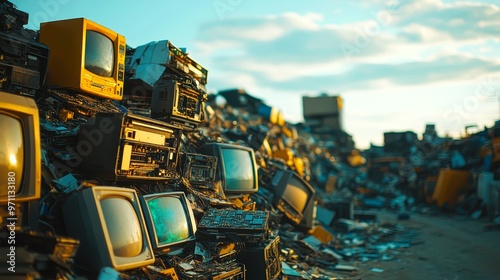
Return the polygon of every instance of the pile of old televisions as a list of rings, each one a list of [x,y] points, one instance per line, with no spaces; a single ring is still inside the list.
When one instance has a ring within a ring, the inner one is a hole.
[[[266,178],[258,178],[261,167],[259,151],[267,142],[269,134],[265,127],[253,126],[238,142],[202,136],[197,128],[205,122],[207,70],[168,40],[154,42],[134,48],[127,47],[124,36],[87,19],[81,18],[41,23],[38,39],[23,28],[28,15],[18,10],[8,1],[0,1],[0,74],[2,79],[0,97],[0,130],[19,137],[0,137],[0,170],[13,178],[7,191],[0,190],[0,204],[12,205],[12,212],[0,213],[4,217],[19,218],[16,230],[22,251],[17,259],[18,271],[15,277],[74,278],[83,275],[91,278],[118,279],[119,275],[152,279],[276,279],[281,275],[280,238],[270,227],[270,211],[259,207],[254,199],[263,191],[270,204],[289,223],[299,228],[310,229],[314,219],[314,190],[299,173],[285,168],[271,168]],[[253,111],[273,125],[284,125],[283,114],[259,101]],[[228,100],[240,100],[241,94],[229,91],[224,94]],[[12,234],[8,228],[1,236]]]

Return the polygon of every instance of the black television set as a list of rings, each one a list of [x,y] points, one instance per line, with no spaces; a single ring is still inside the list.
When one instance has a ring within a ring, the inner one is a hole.
[[[105,267],[111,267],[119,271],[133,269],[152,264],[155,260],[147,229],[145,224],[139,199],[135,190],[127,188],[100,186],[86,188],[71,195],[67,198],[63,206],[63,214],[65,226],[68,235],[81,241],[75,260],[77,266],[91,272],[96,272]]]
[[[228,195],[239,195],[243,194],[254,193],[258,191],[258,186],[257,163],[256,165],[254,150],[248,147],[234,144],[220,143],[209,143],[199,148],[198,152],[209,155],[218,157],[218,161],[216,175],[216,181],[221,181],[224,193]]]
[[[150,239],[153,249],[169,253],[177,251],[190,242],[195,240],[196,226],[194,215],[189,202],[183,192],[164,192],[145,195],[140,197],[140,200],[146,224],[150,235]]]
[[[290,170],[277,170],[273,176],[271,182],[272,190],[275,194],[273,202],[280,211],[292,222],[297,225],[300,224],[306,212],[314,211],[314,206],[310,205],[314,203],[314,197],[315,191],[312,186],[295,172]]]

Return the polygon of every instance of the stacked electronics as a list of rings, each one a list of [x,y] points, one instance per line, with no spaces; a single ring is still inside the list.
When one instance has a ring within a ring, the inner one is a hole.
[[[23,25],[28,24],[28,14],[19,10],[11,3],[7,1],[0,1],[0,89],[24,95],[33,96],[36,90],[40,88],[44,83],[47,70],[47,62],[49,53],[49,49],[45,45],[35,41],[35,32],[24,28]]]
[[[238,254],[237,261],[245,265],[248,269],[246,274],[249,279],[261,279],[266,280],[277,279],[280,275],[282,270],[280,258],[280,250],[279,246],[281,237],[277,236],[276,237],[267,239],[262,242],[255,244],[251,244]]]
[[[306,96],[303,97],[303,113],[306,125],[311,127],[311,132],[317,134],[323,134],[343,130],[342,119],[342,98],[339,96],[325,96],[312,97]]]
[[[195,128],[203,120],[203,107],[207,97],[206,87],[208,71],[194,60],[184,51],[173,45],[171,41],[164,40],[140,46],[127,52],[127,76],[124,102],[130,110],[139,114],[151,116],[157,119],[191,128]]]
[[[27,21],[27,14],[19,11],[8,1],[0,1],[0,87],[31,105],[21,110],[26,145],[34,148],[16,160],[26,162],[23,182],[16,194],[20,202],[23,196],[35,206],[17,210],[37,213],[25,222],[29,229],[37,230],[37,226],[31,226],[31,220],[41,220],[40,228],[55,235],[19,234],[28,249],[50,255],[46,261],[61,265],[53,259],[63,260],[64,265],[57,269],[74,277],[85,275],[91,278],[121,272],[132,275],[154,274],[173,279],[244,279],[251,269],[251,279],[274,279],[282,272],[279,257],[279,237],[270,236],[268,211],[255,210],[255,203],[248,198],[258,192],[258,166],[255,153],[267,140],[269,133],[261,128],[249,129],[253,136],[247,139],[249,146],[200,140],[196,149],[182,147],[192,130],[204,121],[203,110],[207,95],[206,87],[208,71],[167,40],[155,42],[132,49],[126,46],[124,36],[87,19],[82,18],[42,23],[37,43],[34,34],[21,28]],[[302,193],[299,199],[287,201],[277,199],[289,192],[282,186],[293,177],[287,173],[275,187],[276,204],[281,211],[289,214],[289,219],[297,222],[308,216],[314,191],[301,181],[294,187]],[[255,102],[255,112],[273,124],[283,125],[283,115],[274,108]],[[6,109],[9,102],[0,103],[0,114],[13,109]],[[232,199],[253,203],[240,208]],[[34,263],[27,259],[25,265],[34,268]],[[43,276],[62,278],[60,274]]]
[[[215,176],[217,165],[217,157],[213,156],[194,153],[183,153],[181,156],[180,165],[179,163],[181,177],[182,176],[191,186],[195,186],[200,189],[207,189],[214,190],[214,185]]]
[[[5,268],[0,273],[0,278],[17,279],[56,279],[65,274],[69,276],[72,272],[64,271],[72,262],[79,246],[79,241],[72,238],[39,232],[39,203],[42,196],[41,186],[42,174],[41,166],[42,156],[40,145],[41,135],[39,108],[33,98],[40,87],[44,84],[47,69],[48,47],[36,41],[35,31],[24,28],[28,21],[28,14],[17,9],[13,3],[3,0],[0,3],[0,129],[3,133],[0,137],[0,169],[5,179],[5,185],[0,192],[0,217],[1,224],[0,235],[2,240],[0,250],[5,253],[0,258]]]
[[[339,96],[333,96],[324,94],[322,95],[313,97],[309,96],[303,96],[303,114],[306,128],[315,136],[320,139],[331,142],[343,152],[348,152],[354,149],[354,142],[352,136],[343,130],[343,99]]]

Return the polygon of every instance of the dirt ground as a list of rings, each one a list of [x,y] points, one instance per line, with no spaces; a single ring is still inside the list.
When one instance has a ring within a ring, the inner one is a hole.
[[[400,251],[395,260],[383,261],[374,261],[354,264],[359,268],[356,272],[345,274],[346,279],[440,279],[444,280],[479,279],[500,279],[500,230],[484,227],[489,222],[485,219],[474,220],[463,216],[440,215],[436,216],[417,214],[412,214],[410,220],[404,221],[396,221],[396,214],[387,212],[379,212],[378,217],[380,222],[397,222],[409,228],[415,229],[419,234],[416,240],[419,244]],[[380,272],[370,271],[374,268],[384,270]]]

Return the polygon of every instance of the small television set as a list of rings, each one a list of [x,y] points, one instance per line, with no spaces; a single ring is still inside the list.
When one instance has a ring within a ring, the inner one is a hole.
[[[188,243],[195,240],[196,226],[194,215],[189,202],[183,192],[164,192],[145,195],[140,197],[141,204],[146,224],[150,235],[150,240],[154,250],[160,250],[164,252],[171,253],[180,249]]]
[[[254,150],[248,147],[238,145],[222,143],[209,143],[199,148],[198,152],[208,155],[215,156],[218,158],[216,177],[216,181],[220,181],[225,194],[230,195],[239,195],[258,192],[258,186],[257,163],[256,165]]]
[[[50,53],[48,63],[48,71],[45,85],[71,89],[87,93],[98,97],[116,100],[121,100],[123,96],[123,87],[124,81],[126,48],[125,37],[103,26],[84,18],[71,19],[41,23],[39,41],[49,47]]]
[[[314,203],[314,197],[315,191],[312,186],[295,172],[290,170],[279,170],[272,176],[271,184],[274,194],[274,203],[279,211],[283,212],[287,218],[295,224],[299,226],[305,214],[309,212],[311,216],[314,215]],[[309,225],[312,221],[308,221]]]
[[[7,204],[8,202],[19,203],[29,201],[34,201],[40,197],[41,179],[41,158],[40,135],[39,114],[36,104],[33,99],[15,94],[8,93],[0,91],[0,177],[2,180],[2,186],[0,189],[0,204]]]
[[[133,269],[154,263],[155,259],[148,232],[145,224],[139,199],[134,189],[102,186],[96,186],[84,189],[69,196],[63,206],[63,214],[65,226],[68,235],[80,241],[80,246],[75,258],[76,265],[92,272],[96,272],[104,267],[111,267],[119,271]]]

